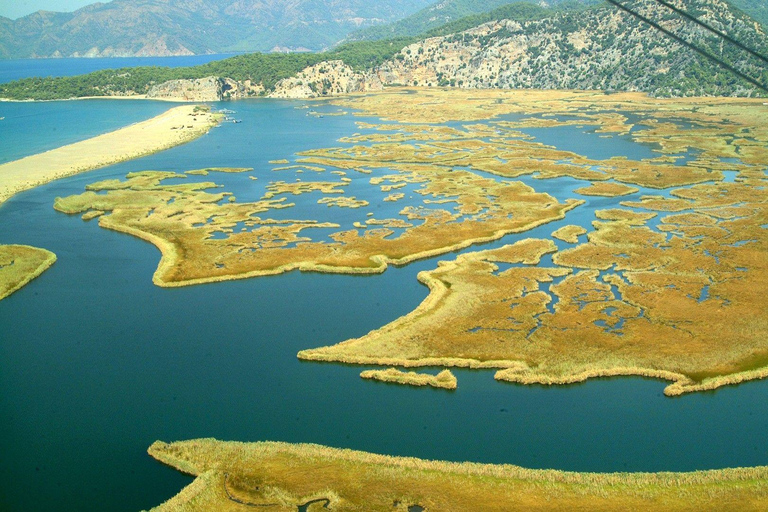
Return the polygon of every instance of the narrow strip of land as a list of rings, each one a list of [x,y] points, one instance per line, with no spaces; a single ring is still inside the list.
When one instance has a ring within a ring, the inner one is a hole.
[[[173,443],[155,442],[148,451],[155,459],[197,478],[174,497],[152,510],[158,512],[197,511],[277,510],[294,511],[313,502],[318,504],[311,510],[321,510],[321,502],[329,510],[338,512],[359,510],[404,512],[416,506],[428,511],[601,511],[634,510],[679,511],[719,510],[764,511],[768,503],[768,467],[739,468],[679,473],[579,473],[551,470],[535,470],[509,465],[446,462],[391,456],[305,444],[266,442],[250,443],[224,442],[213,439],[198,439]]]
[[[151,119],[82,141],[0,165],[0,204],[17,193],[49,182],[61,178],[154,153],[192,140],[208,132],[210,128],[218,123],[219,115],[210,113],[208,108],[191,105],[186,105],[169,109],[164,113]]]

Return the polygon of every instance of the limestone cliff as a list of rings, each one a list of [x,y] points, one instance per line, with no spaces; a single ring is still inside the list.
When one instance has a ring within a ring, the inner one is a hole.
[[[349,93],[381,90],[383,86],[378,76],[373,73],[359,73],[355,71],[340,60],[322,62],[304,69],[294,76],[280,81],[276,84],[274,91],[270,93],[268,97],[279,98],[309,98]]]
[[[564,12],[545,19],[529,21],[500,20],[489,22],[463,32],[423,40],[410,45],[378,69],[379,78],[387,85],[444,86],[475,88],[593,89],[643,91],[662,96],[717,95],[751,95],[758,91],[752,86],[620,10],[605,7],[579,12]],[[736,51],[701,28],[653,2],[643,1],[638,4],[640,12],[677,34],[729,62],[751,77],[768,77],[764,66],[744,52]],[[700,19],[752,47],[762,50],[768,49],[768,37],[759,25],[721,0],[694,0],[684,5],[701,10]],[[681,7],[681,0],[671,0]]]
[[[213,76],[203,78],[193,79],[171,80],[151,87],[147,93],[147,98],[191,102],[220,101],[224,99],[238,99],[258,95],[263,91],[263,87],[253,84],[249,81],[240,82],[227,78],[221,78]]]

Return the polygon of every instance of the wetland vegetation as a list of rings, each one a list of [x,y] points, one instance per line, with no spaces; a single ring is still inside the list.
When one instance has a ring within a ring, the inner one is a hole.
[[[162,462],[197,478],[176,496],[154,509],[158,512],[202,510],[251,510],[255,507],[294,512],[302,504],[324,500],[330,510],[406,511],[417,505],[425,510],[487,511],[534,510],[624,510],[693,511],[706,509],[715,501],[723,509],[763,511],[768,503],[768,469],[761,467],[678,473],[573,473],[549,470],[531,470],[515,466],[443,462],[381,455],[305,444],[221,442],[210,438],[173,443],[156,442],[149,449],[149,454]]]
[[[280,172],[311,170],[318,176],[332,168],[328,180],[269,181],[256,201],[240,202],[213,182],[186,182],[190,174],[148,171],[91,184],[83,194],[56,199],[56,210],[99,217],[101,226],[135,235],[157,244],[163,255],[153,281],[165,287],[282,273],[294,269],[341,273],[369,273],[493,240],[562,219],[584,201],[568,198],[562,203],[549,194],[535,191],[537,182],[570,178],[586,183],[575,193],[613,197],[650,189],[659,193],[635,195],[635,201],[615,199],[610,208],[596,210],[592,226],[566,226],[551,233],[552,239],[527,239],[497,249],[466,253],[418,277],[432,292],[414,312],[358,339],[299,352],[300,359],[394,366],[457,366],[499,369],[497,380],[544,384],[567,383],[605,375],[643,375],[671,380],[667,395],[711,388],[766,376],[768,325],[760,313],[766,309],[768,195],[765,191],[768,130],[761,121],[766,107],[756,100],[720,99],[661,100],[634,93],[617,94],[559,91],[419,91],[407,89],[335,100],[334,104],[395,122],[358,125],[367,131],[340,138],[344,146],[301,151],[295,164],[274,168]],[[645,157],[583,155],[540,142],[525,130],[590,127],[603,137],[625,137],[654,149]],[[306,194],[321,205],[365,209],[357,217],[291,218],[290,213]],[[346,195],[351,174],[382,195],[364,199]],[[385,218],[376,218],[368,208],[398,201],[408,195],[409,201]]]
[[[450,370],[444,370],[435,375],[413,372],[404,372],[391,367],[385,370],[368,370],[361,372],[361,377],[365,379],[370,379],[384,382],[420,386],[429,386],[437,388],[450,389],[457,389],[457,379]]]
[[[33,279],[39,276],[52,265],[57,259],[55,254],[47,250],[23,245],[0,245],[0,301],[22,287]]]

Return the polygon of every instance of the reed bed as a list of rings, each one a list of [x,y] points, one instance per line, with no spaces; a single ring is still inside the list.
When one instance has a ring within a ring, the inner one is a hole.
[[[568,225],[560,228],[552,233],[552,237],[566,242],[574,244],[578,243],[578,238],[583,235],[587,233],[586,229],[580,226],[576,225]]]
[[[629,195],[638,192],[638,188],[618,183],[594,183],[587,187],[583,187],[573,190],[578,194],[590,196],[617,197],[620,196]]]
[[[86,218],[99,215],[101,226],[141,237],[159,247],[163,256],[153,279],[160,286],[179,286],[275,274],[296,269],[323,272],[364,274],[382,272],[391,264],[400,265],[526,230],[561,218],[581,202],[571,200],[563,204],[520,183],[501,183],[466,172],[446,173],[425,165],[420,171],[421,194],[430,197],[451,197],[451,204],[458,203],[453,211],[446,209],[440,199],[426,199],[422,207],[407,206],[381,229],[369,219],[355,224],[357,229],[341,230],[329,236],[334,242],[314,242],[300,232],[317,228],[339,228],[336,224],[311,220],[274,221],[267,217],[272,210],[294,207],[286,196],[313,193],[325,194],[319,204],[359,208],[369,203],[342,195],[344,183],[311,181],[271,182],[261,200],[239,204],[230,193],[218,191],[214,182],[165,185],[163,180],[184,177],[184,173],[152,172],[130,173],[125,181],[109,180],[88,185],[85,193],[55,200],[54,208],[65,213],[84,213]],[[388,238],[393,232],[389,227],[405,229],[397,238]],[[233,229],[239,222],[246,227],[235,234]],[[213,238],[216,232],[227,234],[226,238]]]
[[[413,458],[388,456],[316,445],[267,442],[252,443],[222,442],[211,438],[172,443],[154,442],[148,452],[159,461],[197,478],[175,497],[155,509],[159,511],[204,510],[244,510],[258,505],[274,510],[296,510],[297,506],[316,499],[328,499],[331,510],[402,510],[411,505],[419,505],[429,510],[473,511],[478,510],[659,510],[690,511],[717,508],[723,510],[764,510],[768,502],[768,467],[740,468],[682,473],[577,473],[552,470],[532,470],[516,466],[434,461]]]
[[[428,386],[438,388],[453,390],[457,388],[457,379],[450,370],[446,369],[435,375],[413,372],[404,372],[395,368],[389,368],[385,370],[367,370],[360,373],[361,378],[376,380],[383,382],[417,386]]]
[[[441,361],[442,366],[500,366],[496,379],[525,384],[567,384],[597,377],[639,375],[672,381],[664,393],[671,396],[767,377],[768,371],[768,282],[768,243],[761,226],[768,222],[768,193],[761,185],[746,182],[703,184],[673,191],[673,198],[642,198],[645,213],[619,209],[601,210],[586,243],[553,254],[554,268],[535,267],[551,240],[526,240],[498,249],[465,254],[450,262],[441,262],[436,270],[420,273],[418,278],[430,288],[430,296],[411,313],[363,337],[299,353],[300,359],[417,367],[428,361]],[[678,213],[665,202],[687,201],[689,211]],[[500,271],[497,262],[529,264]],[[657,231],[647,225],[648,220],[663,214]]]
[[[152,280],[165,287],[276,274],[295,269],[331,273],[369,274],[517,233],[561,219],[584,202],[571,199],[562,203],[511,178],[533,174],[538,180],[570,177],[591,183],[582,193],[633,193],[639,186],[672,190],[671,197],[650,194],[599,212],[584,242],[578,242],[585,230],[566,225],[552,235],[575,246],[558,252],[552,240],[528,240],[496,250],[465,254],[418,276],[430,289],[430,296],[410,314],[359,339],[300,352],[300,359],[405,367],[432,365],[496,368],[515,382],[564,382],[617,374],[650,375],[671,380],[668,393],[705,389],[765,376],[768,365],[768,245],[762,226],[768,224],[764,169],[768,156],[768,131],[755,100],[709,98],[662,100],[632,93],[606,95],[587,91],[421,91],[389,89],[382,93],[333,100],[364,115],[391,118],[398,124],[361,124],[373,133],[344,137],[345,146],[315,149],[301,153],[296,163],[280,160],[287,171],[331,169],[333,174],[378,172],[368,180],[382,191],[382,203],[409,184],[409,203],[392,219],[375,220],[372,211],[351,220],[349,228],[313,219],[274,221],[269,212],[294,206],[292,195],[322,194],[321,205],[363,205],[343,194],[348,181],[271,181],[263,198],[242,204],[211,182],[167,185],[162,180],[184,176],[173,173],[131,173],[125,181],[111,180],[89,185],[85,193],[55,201],[57,210],[99,218],[100,226],[136,235],[159,246],[163,256]],[[656,148],[655,157],[638,160],[617,157],[598,160],[543,144],[519,131],[525,127],[590,126],[606,138],[620,133]],[[310,233],[313,228],[335,228],[330,241],[313,242]],[[696,151],[686,165],[676,165],[681,153]],[[723,182],[725,170],[739,172],[734,183]],[[540,267],[541,255],[552,253],[552,267]],[[450,120],[465,121],[461,127],[439,125]],[[498,120],[504,114],[519,114],[517,121]],[[749,133],[751,139],[734,137],[732,133]],[[632,125],[624,113],[633,112]]]
[[[45,249],[22,245],[0,245],[0,300],[4,299],[24,286],[37,277],[54,264],[57,258],[55,254]]]

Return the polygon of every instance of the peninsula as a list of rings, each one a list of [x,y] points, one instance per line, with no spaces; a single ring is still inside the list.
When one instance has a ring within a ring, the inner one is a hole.
[[[768,467],[740,468],[682,473],[616,473],[604,474],[525,469],[519,466],[447,462],[388,456],[309,444],[221,442],[211,438],[172,443],[156,442],[148,449],[151,456],[170,466],[197,478],[173,498],[152,510],[159,512],[182,511],[231,511],[262,509],[278,511],[323,510],[345,511],[360,510],[405,512],[418,510],[485,511],[579,510],[603,511],[626,510],[689,511],[708,509],[716,502],[722,510],[759,511],[768,507]]]

